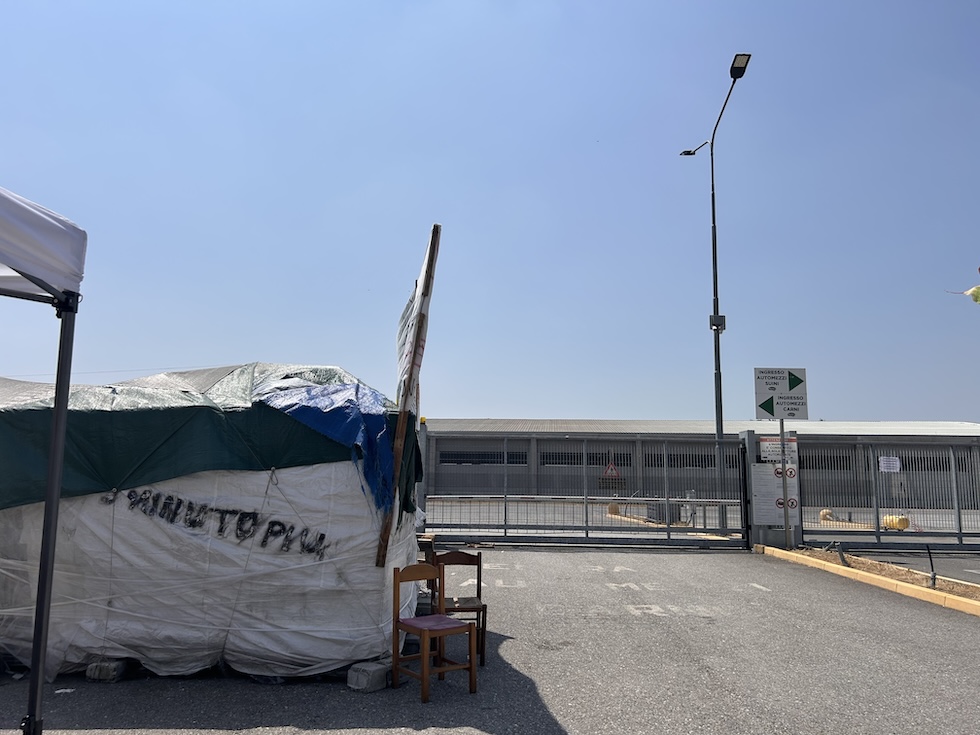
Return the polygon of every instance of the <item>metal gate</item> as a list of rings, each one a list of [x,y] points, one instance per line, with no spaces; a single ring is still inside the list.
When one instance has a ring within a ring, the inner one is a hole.
[[[805,538],[843,538],[881,545],[943,543],[961,545],[980,543],[980,447],[972,443],[955,444],[945,441],[905,443],[887,438],[873,442],[843,443],[817,440],[809,437],[800,441],[800,490]]]
[[[495,540],[534,542],[694,545],[702,547],[747,546],[743,502],[743,459],[738,440],[724,443],[725,466],[718,472],[714,440],[660,441],[646,438],[467,437],[429,437],[425,451],[427,472],[423,485],[425,528],[442,538],[489,542]]]

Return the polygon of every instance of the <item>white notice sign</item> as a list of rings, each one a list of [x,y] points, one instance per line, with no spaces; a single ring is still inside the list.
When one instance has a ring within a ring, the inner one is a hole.
[[[753,523],[757,525],[784,526],[784,508],[782,466],[773,464],[752,464],[752,493]],[[790,526],[800,525],[800,516],[799,487],[797,475],[797,467],[793,465],[786,465],[787,500],[785,504],[789,511],[789,520]]]
[[[901,462],[899,457],[891,456],[880,456],[878,459],[880,472],[886,472],[896,473],[901,471]]]
[[[781,463],[783,455],[783,450],[778,436],[759,436],[759,441],[760,455],[763,462],[772,462]],[[797,437],[786,437],[785,444],[786,460],[787,464],[799,465],[798,455]]]

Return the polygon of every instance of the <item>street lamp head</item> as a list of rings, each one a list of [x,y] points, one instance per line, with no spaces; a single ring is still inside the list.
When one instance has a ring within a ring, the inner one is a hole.
[[[692,156],[696,154],[698,150],[708,144],[708,140],[703,143],[695,148],[682,151],[680,153],[681,156]]]
[[[751,54],[736,54],[732,63],[730,71],[731,77],[734,80],[741,79],[744,75],[751,56]]]

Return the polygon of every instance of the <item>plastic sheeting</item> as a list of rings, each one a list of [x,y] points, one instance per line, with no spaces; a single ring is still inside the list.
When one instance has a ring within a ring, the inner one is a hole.
[[[415,562],[417,551],[413,522],[397,523],[391,535],[387,567],[374,566],[380,521],[374,502],[360,489],[365,481],[360,466],[349,461],[266,471],[208,471],[131,489],[62,501],[46,672],[47,679],[104,659],[133,658],[158,675],[188,674],[222,662],[243,673],[267,676],[300,676],[321,673],[382,655],[390,649],[392,568]],[[30,661],[33,609],[43,510],[40,503],[0,510],[0,645],[25,663]],[[414,602],[414,594],[406,594],[406,611]]]
[[[105,386],[72,386],[69,403],[62,497],[71,497],[136,487],[208,470],[258,470],[362,459],[368,489],[376,507],[386,511],[393,504],[392,477],[394,424],[393,403],[349,373],[336,367],[252,363],[243,365],[162,374]],[[54,386],[0,378],[0,509],[43,500]],[[416,468],[402,467],[400,476],[416,477]],[[407,438],[414,449],[414,425]]]

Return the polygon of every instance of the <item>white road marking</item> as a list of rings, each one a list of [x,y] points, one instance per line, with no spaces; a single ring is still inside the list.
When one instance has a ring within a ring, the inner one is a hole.
[[[761,585],[754,583],[750,583],[750,586],[755,588],[766,592],[771,592],[772,590],[771,589]]]
[[[669,605],[665,608],[658,605],[643,604],[641,605],[628,605],[624,606],[629,614],[636,617],[646,616],[667,617],[689,617],[712,618],[728,614],[720,608],[708,606],[693,605],[681,606]]]
[[[963,570],[963,571],[971,573],[980,575],[980,570],[966,569]]]
[[[605,583],[605,586],[611,589],[629,589],[639,591],[641,586],[649,591],[663,591],[663,586],[659,583],[639,583],[628,582],[624,583]]]

